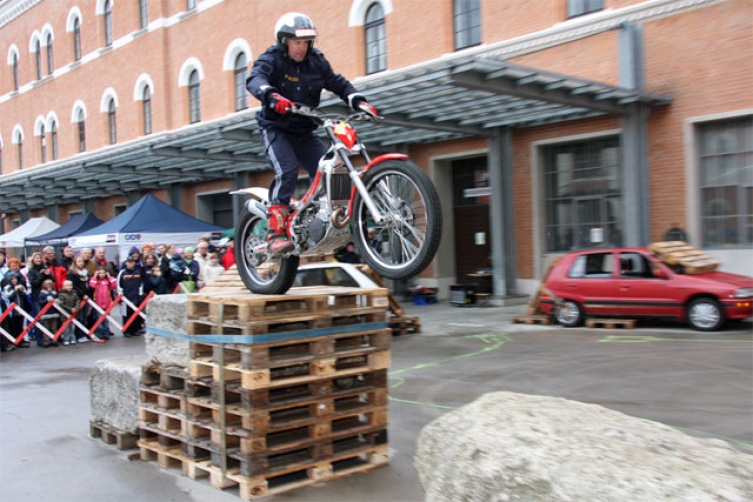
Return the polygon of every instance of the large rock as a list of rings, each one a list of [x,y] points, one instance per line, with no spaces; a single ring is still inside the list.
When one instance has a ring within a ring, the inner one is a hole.
[[[164,332],[182,334],[186,334],[187,312],[187,298],[185,294],[156,295],[149,301],[147,317],[147,329],[154,328]],[[145,336],[146,352],[150,359],[157,361],[164,366],[173,366],[188,367],[191,359],[190,348],[190,341],[147,333]]]
[[[414,463],[429,502],[480,501],[571,501],[623,501],[638,502],[677,501],[713,501],[746,502],[753,500],[753,456],[735,450],[723,441],[695,438],[661,424],[628,416],[602,407],[557,398],[500,392],[485,395],[472,403],[436,419],[421,431]]]
[[[140,384],[142,367],[147,361],[147,356],[135,356],[109,359],[97,361],[90,379],[90,391],[91,421],[95,422],[121,432],[138,434],[139,428],[138,410],[140,397]]]

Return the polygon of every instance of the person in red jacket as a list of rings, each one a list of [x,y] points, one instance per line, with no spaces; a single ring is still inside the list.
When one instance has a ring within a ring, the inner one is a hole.
[[[68,269],[57,259],[54,247],[50,246],[43,247],[43,256],[46,267],[52,272],[55,290],[59,292],[62,288],[63,284],[67,277]]]
[[[90,279],[89,284],[95,304],[104,310],[107,309],[112,301],[112,293],[117,287],[117,280],[108,273],[105,267],[100,266],[97,270],[94,276]],[[97,328],[95,333],[97,337],[104,340],[108,340],[113,334],[106,319]],[[94,323],[99,319],[100,314],[96,309],[92,309],[92,319]]]
[[[232,267],[236,263],[234,251],[234,241],[231,237],[227,242],[225,251],[222,253],[221,262],[222,265],[226,270]]]

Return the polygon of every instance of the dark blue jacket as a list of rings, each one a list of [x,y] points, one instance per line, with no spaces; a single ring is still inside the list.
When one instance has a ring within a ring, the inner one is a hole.
[[[322,53],[316,49],[311,49],[303,61],[298,63],[284,54],[282,49],[275,45],[268,48],[254,63],[246,82],[246,87],[252,95],[261,101],[262,107],[256,117],[261,127],[272,127],[295,133],[311,132],[318,126],[310,118],[291,114],[279,115],[270,104],[270,94],[278,93],[290,100],[311,107],[319,107],[322,89],[330,90],[351,106],[355,106],[364,99],[350,82],[340,74],[335,73]]]
[[[118,285],[125,297],[132,302],[138,304],[141,300],[145,278],[141,270],[136,267],[130,269],[126,267],[118,274]]]

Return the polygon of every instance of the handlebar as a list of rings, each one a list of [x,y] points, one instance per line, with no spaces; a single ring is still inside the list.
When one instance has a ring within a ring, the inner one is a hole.
[[[356,112],[350,115],[330,114],[325,113],[316,108],[314,108],[298,103],[294,103],[293,107],[289,109],[288,113],[309,117],[321,125],[323,125],[329,120],[335,122],[344,121],[348,123],[354,121],[369,121],[382,120],[383,116],[379,116],[375,119],[370,115],[364,112]]]

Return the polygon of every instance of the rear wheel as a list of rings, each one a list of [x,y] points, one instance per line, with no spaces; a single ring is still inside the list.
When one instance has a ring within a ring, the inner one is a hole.
[[[370,169],[364,176],[363,181],[370,196],[386,220],[381,223],[376,222],[360,194],[356,194],[354,203],[355,239],[361,255],[368,265],[381,276],[390,279],[407,279],[423,271],[433,259],[441,239],[442,215],[439,197],[431,180],[416,164],[407,160],[387,160]],[[369,236],[370,229],[375,231],[378,245],[374,246]]]
[[[715,331],[721,328],[725,321],[724,312],[719,302],[712,298],[706,297],[693,299],[687,306],[686,311],[686,318],[691,327],[700,331]]]
[[[299,256],[279,257],[271,257],[264,251],[257,251],[260,245],[265,243],[267,236],[267,221],[249,212],[245,209],[235,229],[235,236],[236,244],[234,248],[238,272],[245,286],[252,292],[262,294],[284,294],[292,285],[296,275],[299,263]]]
[[[564,327],[576,327],[582,325],[584,320],[584,314],[582,309],[577,302],[570,300],[561,300],[561,303],[555,307],[555,317],[558,323]]]

